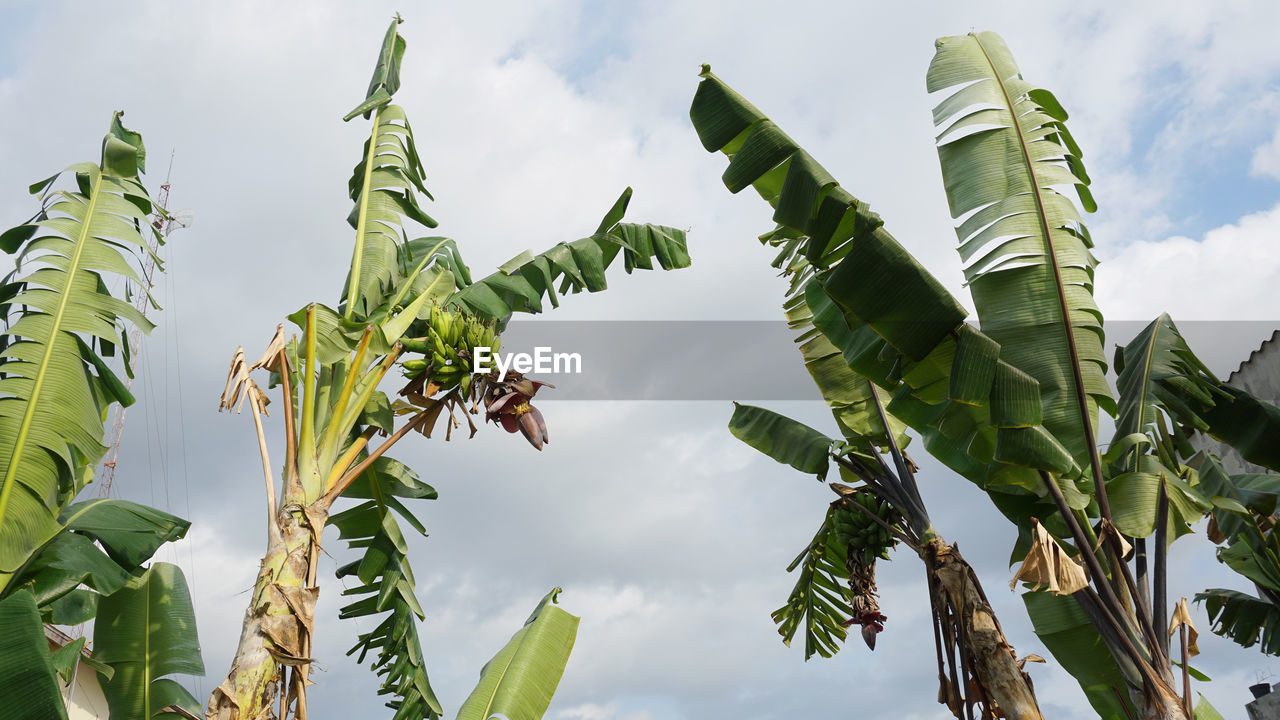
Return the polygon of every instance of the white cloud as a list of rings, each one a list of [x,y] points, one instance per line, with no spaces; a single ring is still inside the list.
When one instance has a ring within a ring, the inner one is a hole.
[[[614,704],[603,705],[592,703],[585,703],[571,708],[566,708],[555,713],[552,717],[562,720],[652,720],[653,715],[647,711],[619,714],[618,706]]]
[[[1254,151],[1250,161],[1250,173],[1255,176],[1262,177],[1267,177],[1280,180],[1280,130],[1277,130],[1274,136],[1267,142],[1257,147]]]
[[[1275,320],[1280,318],[1280,297],[1272,289],[1280,285],[1280,204],[1270,209],[1245,216],[1237,222],[1210,230],[1199,240],[1176,235],[1159,241],[1140,241],[1132,243],[1104,261],[1097,270],[1097,297],[1102,310],[1112,319],[1149,320],[1166,311],[1176,320],[1224,321],[1229,320]]]

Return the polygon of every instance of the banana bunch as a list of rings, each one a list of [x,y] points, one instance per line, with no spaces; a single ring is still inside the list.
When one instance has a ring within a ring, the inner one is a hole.
[[[425,377],[445,392],[459,386],[465,396],[470,393],[473,373],[473,357],[476,348],[485,347],[495,354],[500,348],[500,338],[496,335],[495,323],[433,303],[430,312],[430,317],[422,337],[401,339],[401,343],[408,352],[421,354],[422,358],[410,358],[401,362],[408,378]]]
[[[843,502],[838,502],[832,515],[832,526],[836,540],[848,548],[849,554],[857,556],[866,565],[872,565],[877,558],[889,559],[888,551],[898,542],[884,527],[848,504],[855,503],[873,514],[891,527],[901,524],[901,517],[887,502],[870,492],[864,490],[844,496]]]

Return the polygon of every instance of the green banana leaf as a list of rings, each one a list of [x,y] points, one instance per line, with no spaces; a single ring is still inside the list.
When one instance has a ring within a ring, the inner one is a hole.
[[[1247,461],[1280,473],[1280,413],[1280,408],[1254,396],[1246,391],[1221,383],[1217,387],[1219,394],[1211,404],[1201,404],[1194,410],[1204,420],[1206,433],[1232,447]]]
[[[963,220],[956,229],[965,272],[983,332],[1002,346],[1001,358],[1034,377],[1040,384],[1045,428],[1067,448],[1078,465],[1088,465],[1088,432],[1094,432],[1098,406],[1114,416],[1116,408],[1107,385],[1102,316],[1093,298],[1094,258],[1089,234],[1071,200],[1057,191],[1056,186],[1074,185],[1086,210],[1095,210],[1079,149],[1065,127],[1067,115],[1052,94],[1023,80],[1009,50],[997,34],[986,32],[939,39],[926,79],[929,92],[949,91],[934,110],[934,121],[939,130],[938,151],[952,217]],[[1082,383],[1089,414],[1081,414],[1077,390]]]
[[[98,499],[73,505],[62,512],[63,528],[54,538],[34,552],[27,564],[20,569],[6,592],[19,587],[33,591],[45,621],[62,625],[75,625],[91,619],[96,611],[99,597],[112,594],[128,582],[132,573],[151,557],[161,544],[183,537],[190,523],[170,514],[131,502],[111,499]]]
[[[344,590],[343,596],[363,596],[340,609],[339,618],[369,617],[388,613],[373,630],[359,635],[357,643],[346,654],[360,653],[356,661],[363,663],[370,652],[377,651],[371,667],[384,677],[379,693],[396,696],[386,705],[396,710],[393,720],[403,720],[440,717],[444,711],[430,684],[416,624],[425,616],[414,592],[415,580],[407,555],[407,548],[396,514],[425,536],[425,527],[398,498],[436,499],[437,493],[406,466],[384,455],[374,462],[369,469],[353,482],[342,497],[369,499],[331,516],[329,520],[351,547],[363,549],[362,558],[337,569],[337,577],[356,577],[361,584]]]
[[[801,625],[805,631],[805,661],[816,654],[828,658],[837,653],[849,633],[844,623],[849,620],[852,591],[847,583],[849,575],[845,559],[846,549],[839,545],[832,530],[832,517],[835,510],[829,507],[821,525],[811,541],[787,568],[788,573],[800,568],[796,582],[785,604],[771,614],[785,645],[789,647]]]
[[[1201,491],[1181,478],[1178,473],[1165,467],[1155,455],[1139,455],[1134,470],[1116,475],[1107,480],[1107,490],[1112,510],[1112,521],[1123,534],[1130,537],[1146,538],[1155,532],[1161,485],[1169,500],[1168,511],[1168,542],[1191,531],[1190,526],[1198,522],[1213,506]]]
[[[705,67],[689,114],[705,148],[731,157],[723,179],[733,193],[750,186],[775,207],[774,220],[783,226],[764,238],[785,247],[774,264],[792,273],[792,293],[802,293],[815,326],[839,350],[851,370],[892,394],[888,412],[922,434],[926,448],[949,467],[984,488],[1044,495],[1036,469],[1078,476],[1081,469],[1039,422],[1040,411],[1032,379],[1004,363],[999,345],[964,324],[964,308],[883,228],[880,217],[838,185],[828,172],[766,117]],[[1087,502],[1077,491],[1070,496],[1077,503]],[[1036,513],[1042,517],[1053,511],[1047,506]]]
[[[729,429],[733,435],[755,449],[781,463],[787,464],[805,474],[816,475],[819,480],[825,480],[829,467],[829,456],[836,441],[811,427],[767,409],[734,402],[734,412],[729,423]]]
[[[7,398],[0,416],[0,591],[35,550],[50,540],[60,529],[57,517],[62,508],[92,477],[90,467],[103,455],[103,419],[109,402],[131,403],[133,398],[86,339],[99,345],[102,352],[120,341],[126,321],[147,331],[153,326],[132,305],[108,294],[104,280],[116,275],[138,282],[138,273],[126,258],[126,252],[148,253],[142,233],[154,233],[147,215],[152,209],[151,199],[136,177],[144,156],[140,136],[123,128],[116,114],[104,143],[101,164],[75,164],[66,171],[76,182],[69,188],[57,189],[56,176],[33,186],[45,202],[36,219],[0,235],[0,247],[16,257],[18,267],[3,283],[4,308],[12,319],[0,343],[0,394]]]
[[[522,254],[492,274],[471,284],[456,271],[454,276],[459,288],[446,302],[505,323],[513,312],[541,313],[545,296],[555,308],[559,306],[556,285],[559,293],[597,292],[607,288],[605,271],[621,252],[628,275],[636,268],[651,270],[655,259],[664,270],[689,267],[691,262],[684,231],[671,227],[620,222],[632,193],[631,188],[626,188],[593,235],[575,241],[561,243],[538,255]]]
[[[363,317],[380,304],[387,291],[393,284],[403,219],[407,217],[429,228],[437,226],[437,222],[423,211],[416,200],[415,190],[431,198],[424,185],[425,174],[415,148],[412,131],[403,109],[397,105],[389,104],[374,111],[374,127],[370,140],[366,141],[364,158],[355,168],[349,184],[351,199],[356,203],[347,221],[356,229],[357,237],[349,276],[344,317],[349,320]]]
[[[1106,645],[1088,618],[1081,610],[1073,597],[1053,595],[1047,592],[1027,592],[1022,597],[1036,634],[1066,671],[1079,683],[1092,707],[1105,720],[1125,720],[1137,716],[1128,698],[1126,678]]]
[[[26,587],[34,593],[38,605],[43,607],[74,591],[82,585],[87,585],[102,594],[109,595],[125,585],[130,578],[130,574],[104,554],[89,537],[71,532],[62,532],[34,554],[31,562],[21,570],[11,588]]]
[[[0,720],[66,720],[67,715],[34,597],[29,592],[19,591],[0,601]]]
[[[1193,720],[1223,720],[1222,716],[1208,701],[1202,694],[1193,709]]]
[[[142,575],[131,580],[124,588],[101,600],[94,628],[93,648],[96,658],[113,669],[113,676],[102,685],[112,720],[150,720],[156,717],[178,719],[178,714],[160,710],[174,704],[193,713],[200,713],[201,704],[176,681],[165,676],[176,673],[204,675],[190,594],[183,574],[177,566],[156,562]]]
[[[399,72],[407,42],[398,34],[398,26],[402,21],[398,13],[390,25],[384,38],[368,89],[365,101],[343,119],[347,121],[362,113],[367,119],[371,110],[386,102],[388,98],[398,90],[400,82]]]
[[[1215,634],[1229,638],[1244,648],[1260,644],[1259,648],[1263,653],[1275,656],[1280,654],[1280,611],[1274,603],[1250,594],[1234,590],[1217,588],[1205,590],[1195,596],[1195,602],[1204,604]]]
[[[389,288],[397,284],[395,275],[403,229],[403,218],[407,217],[427,227],[436,227],[437,222],[423,211],[416,198],[415,191],[431,197],[424,184],[425,172],[418,154],[412,130],[403,108],[391,103],[392,96],[399,87],[399,69],[406,43],[396,30],[401,19],[397,16],[391,23],[380,51],[366,99],[343,118],[348,121],[359,115],[372,116],[373,125],[360,162],[356,165],[348,184],[350,197],[355,204],[347,220],[356,231],[352,261],[346,284],[343,318],[349,321],[364,319],[382,303]]]
[[[516,720],[537,720],[544,715],[562,676],[576,637],[579,620],[555,605],[560,588],[554,588],[538,605],[522,627],[482,669],[479,683],[459,709],[457,720],[488,720],[496,716]]]
[[[130,571],[137,569],[152,556],[161,545],[184,538],[191,522],[165,512],[129,501],[114,499],[96,499],[70,505],[61,516],[66,528],[98,541],[111,559]]]
[[[1117,350],[1114,365],[1118,374],[1119,402],[1113,444],[1132,434],[1143,433],[1158,441],[1156,426],[1158,414],[1161,410],[1198,430],[1207,429],[1206,422],[1185,398],[1191,398],[1202,403],[1212,403],[1217,382],[1210,371],[1193,353],[1169,316],[1164,313],[1145,328],[1127,345]]]
[[[885,451],[889,446],[879,408],[889,404],[892,399],[888,392],[855,373],[844,360],[842,352],[814,324],[814,314],[803,292],[797,292],[784,302],[784,310],[790,328],[800,334],[797,340],[806,369],[832,412],[847,444],[862,448],[871,443]],[[910,441],[910,436],[906,434],[906,424],[891,413],[885,413],[898,448],[906,448]]]

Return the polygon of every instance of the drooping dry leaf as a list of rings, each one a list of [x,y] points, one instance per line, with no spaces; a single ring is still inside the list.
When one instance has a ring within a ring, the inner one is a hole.
[[[1178,603],[1172,616],[1169,631],[1170,638],[1174,635],[1180,626],[1185,626],[1187,630],[1188,648],[1188,657],[1194,657],[1200,653],[1197,645],[1198,633],[1194,625],[1187,604],[1185,596]]]
[[[283,324],[278,324],[275,334],[261,358],[251,366],[250,370],[262,368],[283,374],[281,364],[288,365],[288,359],[285,350],[287,342]]]
[[[1041,664],[1048,663],[1044,658],[1036,654],[1029,654],[1016,661],[1020,670],[1024,669],[1027,662],[1043,663]]]
[[[1033,518],[1033,543],[1031,549],[1009,585],[1012,590],[1020,580],[1038,586],[1046,586],[1049,592],[1058,595],[1069,595],[1087,586],[1088,580],[1085,570],[1078,560],[1069,557],[1057,542],[1039,522]]]
[[[1209,521],[1206,530],[1206,534],[1210,541],[1216,544],[1222,544],[1226,541],[1226,537],[1221,531],[1217,522],[1216,516],[1210,515]]]
[[[1116,538],[1121,549],[1121,557],[1128,559],[1134,547],[1129,543],[1121,532],[1108,520],[1104,518],[1099,521],[1096,529],[1096,533],[1098,538],[1098,542],[1093,549],[1097,552],[1108,535],[1112,535]]]
[[[225,387],[220,400],[219,411],[225,410],[230,411],[234,405],[237,415],[241,412],[246,398],[251,403],[252,409],[263,414],[269,414],[266,409],[270,402],[266,394],[254,383],[249,374],[252,368],[248,368],[242,346],[237,348],[230,365]]]
[[[220,400],[219,411],[229,410],[239,402],[242,410],[243,401],[241,396],[245,382],[249,380],[248,371],[243,350],[243,346],[239,346],[236,351],[230,364],[225,387]],[[241,410],[237,409],[237,413]]]
[[[838,496],[845,497],[855,495],[858,491],[854,488],[845,484],[837,482],[831,482],[827,484]]]
[[[444,403],[438,399],[432,399],[426,409],[423,411],[426,416],[421,424],[417,428],[420,433],[429,439],[433,430],[444,407]]]
[[[163,707],[155,714],[172,713],[177,714],[189,720],[203,720],[179,705],[174,704]]]

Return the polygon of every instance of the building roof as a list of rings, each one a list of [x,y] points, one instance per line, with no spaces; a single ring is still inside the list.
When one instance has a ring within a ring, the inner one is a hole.
[[[1276,329],[1270,337],[1262,342],[1259,347],[1251,352],[1249,357],[1242,361],[1226,380],[1227,384],[1231,384],[1238,374],[1242,372],[1250,365],[1263,355],[1271,352],[1271,346],[1274,344],[1275,349],[1280,350],[1280,329]]]

